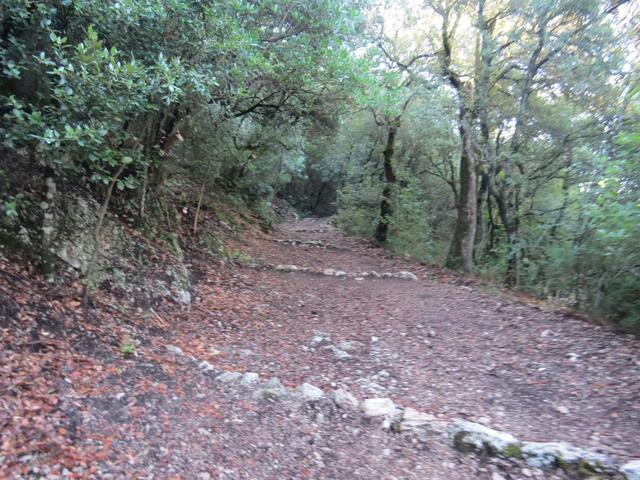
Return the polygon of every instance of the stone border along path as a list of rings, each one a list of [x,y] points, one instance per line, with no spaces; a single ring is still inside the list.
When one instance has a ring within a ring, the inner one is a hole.
[[[327,268],[320,270],[304,267],[300,267],[293,265],[280,264],[275,266],[268,264],[262,266],[274,269],[278,271],[291,273],[294,272],[309,273],[328,276],[354,278],[361,281],[367,278],[390,278],[417,281],[419,278],[411,272],[407,271],[379,273],[375,271],[354,273],[348,273],[344,271]]]
[[[321,248],[326,249],[349,251],[349,248],[334,244],[325,242],[320,240],[312,240],[306,241],[294,239],[275,239],[271,241],[273,241],[276,243],[285,244],[289,244],[295,246],[307,246]]]
[[[227,384],[234,384],[247,388],[253,388],[252,399],[278,401],[288,396],[297,397],[307,402],[333,401],[340,409],[359,411],[363,418],[373,421],[381,421],[381,427],[391,433],[403,433],[416,436],[425,433],[441,435],[447,439],[448,443],[464,453],[474,452],[483,455],[489,455],[524,463],[531,467],[545,469],[558,468],[584,478],[613,479],[640,480],[640,459],[618,465],[605,455],[582,449],[566,443],[548,442],[525,442],[519,440],[509,433],[495,430],[480,424],[460,419],[446,422],[428,413],[398,406],[389,398],[370,398],[360,401],[347,390],[339,388],[329,393],[307,382],[295,388],[288,388],[282,385],[277,376],[261,383],[259,374],[252,372],[245,373],[226,371],[220,373],[208,361],[200,361],[191,355],[190,359],[205,373],[214,374],[217,381]],[[179,356],[186,356],[180,348],[172,345],[165,345],[167,352]]]

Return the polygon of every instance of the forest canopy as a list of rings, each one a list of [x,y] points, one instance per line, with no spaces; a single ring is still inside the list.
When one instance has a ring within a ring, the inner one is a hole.
[[[100,228],[104,215],[116,215],[147,235],[178,228],[181,218],[172,198],[187,198],[194,209],[204,208],[203,198],[222,193],[239,198],[269,223],[275,199],[285,199],[305,215],[330,216],[339,228],[425,262],[440,265],[610,319],[626,329],[640,331],[640,27],[638,2],[623,0],[424,0],[420,1],[262,0],[258,1],[134,0],[7,0],[0,7],[0,114],[0,240],[37,259],[45,276],[55,281],[55,248],[61,234],[53,211],[65,195],[86,195],[102,206],[95,234],[95,257],[99,256]],[[198,214],[188,230],[198,236]],[[82,274],[91,282],[92,268]]]

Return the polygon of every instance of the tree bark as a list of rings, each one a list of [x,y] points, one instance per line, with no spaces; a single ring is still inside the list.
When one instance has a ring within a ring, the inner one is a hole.
[[[114,188],[120,176],[127,165],[122,164],[112,178],[107,190],[103,203],[99,211],[96,226],[94,232],[94,238],[92,254],[88,263],[83,284],[83,295],[82,302],[84,307],[88,306],[90,293],[93,280],[93,276],[97,267],[98,262],[101,251],[101,237],[102,227],[104,220]]]
[[[380,243],[386,243],[388,236],[388,229],[390,217],[393,213],[390,200],[393,185],[396,181],[396,178],[392,163],[394,152],[395,141],[398,127],[397,122],[389,126],[386,145],[383,154],[384,162],[385,184],[382,194],[382,198],[380,204],[380,218],[376,229],[375,236],[376,241]]]
[[[459,104],[459,130],[461,145],[459,176],[459,200],[457,206],[457,216],[456,225],[446,263],[447,267],[456,270],[461,270],[466,274],[472,274],[474,265],[473,256],[477,224],[477,183],[476,160],[472,144],[473,113],[468,108],[470,101],[466,86],[452,67],[452,47],[447,12],[443,17],[442,31],[441,33],[443,50],[441,59],[443,74],[457,93]]]
[[[199,219],[199,217],[203,200],[206,183],[206,179],[202,182],[198,197],[197,206],[194,217],[194,221],[192,231],[194,236],[197,235]]]
[[[459,178],[460,188],[456,226],[446,263],[447,267],[456,270],[461,270],[466,274],[473,274],[474,264],[473,256],[477,224],[477,182],[476,163],[471,143],[470,132],[465,124],[467,115],[465,109],[461,107],[460,133],[462,144]]]
[[[56,189],[55,170],[50,161],[47,159],[44,169],[44,176],[45,190],[44,198],[41,204],[42,214],[42,240],[41,245],[42,249],[41,262],[41,267],[42,273],[48,281],[52,281],[55,269],[55,254],[53,250],[53,238],[55,230],[55,223],[53,211],[56,195]]]

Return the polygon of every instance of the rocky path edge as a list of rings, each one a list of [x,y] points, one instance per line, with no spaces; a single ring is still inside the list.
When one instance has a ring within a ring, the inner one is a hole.
[[[620,464],[603,454],[583,449],[564,442],[533,442],[521,441],[510,433],[493,429],[484,425],[460,419],[446,421],[428,413],[397,405],[390,398],[370,398],[359,400],[348,390],[340,388],[327,392],[309,383],[304,383],[294,388],[284,387],[276,376],[263,381],[256,372],[244,372],[220,371],[208,362],[191,356],[189,360],[197,364],[204,373],[213,375],[218,382],[243,387],[250,390],[253,399],[277,401],[289,397],[296,397],[305,402],[332,402],[339,408],[356,412],[369,421],[378,422],[381,428],[391,434],[401,433],[420,437],[425,434],[439,435],[452,447],[464,453],[473,453],[498,457],[515,462],[521,462],[531,467],[543,469],[561,469],[578,477],[612,479],[640,480],[640,458]],[[172,345],[165,345],[168,354],[187,357],[180,348]]]

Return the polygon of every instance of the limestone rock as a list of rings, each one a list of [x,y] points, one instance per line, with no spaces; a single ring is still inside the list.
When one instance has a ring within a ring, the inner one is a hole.
[[[179,347],[172,345],[165,345],[165,349],[170,353],[180,356],[184,356],[184,354],[183,350]]]
[[[276,271],[288,272],[294,272],[299,270],[298,266],[292,265],[287,265],[280,264],[275,267]]]
[[[205,371],[211,371],[215,370],[215,368],[212,364],[207,361],[202,360],[198,365],[199,368]]]
[[[311,346],[314,347],[330,344],[331,342],[331,336],[323,332],[317,331],[316,331],[311,341]]]
[[[407,271],[400,271],[393,275],[396,278],[404,279],[408,280],[412,280],[416,281],[420,279],[417,276],[411,272]]]
[[[569,465],[583,467],[587,466],[595,472],[601,471],[612,466],[612,462],[607,456],[581,449],[565,443],[547,442],[549,443],[528,442],[522,443],[521,452],[523,458],[528,465],[538,468],[547,468],[556,466]]]
[[[410,431],[429,430],[438,433],[444,433],[446,430],[446,422],[441,421],[436,417],[430,414],[421,412],[409,407],[404,410],[400,424],[400,431]]]
[[[333,400],[338,407],[347,410],[352,409],[356,409],[359,403],[357,399],[348,391],[341,388],[334,391],[332,395]]]
[[[334,356],[335,359],[341,360],[351,358],[351,355],[347,352],[333,345],[328,347],[332,352]]]
[[[191,287],[189,272],[183,263],[177,263],[179,264],[169,266],[165,269],[165,273],[171,280],[171,286],[174,292],[173,299],[178,303],[186,305],[190,304],[192,300],[190,289]],[[176,239],[176,245],[175,249],[179,249],[180,247]]]
[[[361,408],[364,416],[368,418],[385,417],[392,417],[396,415],[398,410],[392,400],[388,398],[373,398],[369,399],[365,399],[361,404]]]
[[[324,395],[324,391],[317,387],[311,384],[307,383],[303,383],[299,388],[298,386],[297,392],[306,400],[311,401],[315,401],[321,399]]]
[[[273,377],[264,384],[263,387],[256,390],[253,395],[253,398],[257,399],[268,400],[276,400],[280,399],[288,394],[289,390],[283,386],[277,377]]]
[[[238,380],[242,377],[242,374],[238,372],[225,372],[220,375],[216,377],[216,380],[226,383],[232,382]]]
[[[335,276],[336,274],[336,270],[328,268],[326,269],[324,269],[322,273],[327,276]]]
[[[254,372],[248,372],[244,374],[243,374],[240,380],[240,383],[245,386],[253,385],[254,384],[259,381],[259,374]]]
[[[519,443],[517,439],[508,433],[495,430],[479,424],[463,420],[456,420],[453,424],[449,432],[450,437],[455,447],[464,452],[478,451],[479,452],[485,451],[489,453],[507,457],[512,455],[513,451],[519,451]]]
[[[556,411],[562,414],[567,415],[570,413],[569,408],[563,405],[558,405],[553,407]]]
[[[620,473],[621,473],[625,476],[627,480],[640,480],[640,460],[635,460],[628,462],[623,465],[619,469]]]

